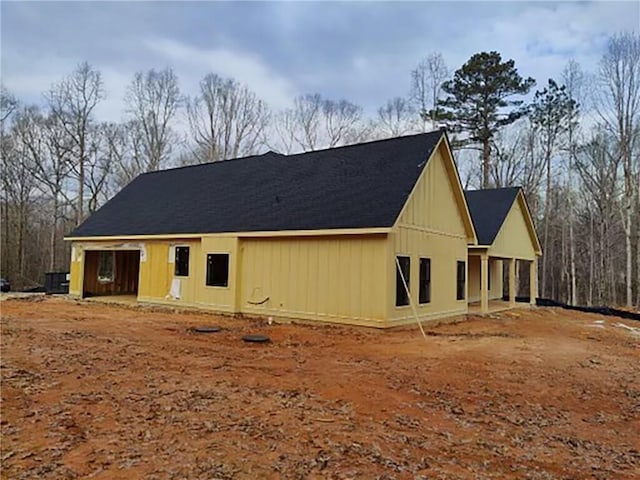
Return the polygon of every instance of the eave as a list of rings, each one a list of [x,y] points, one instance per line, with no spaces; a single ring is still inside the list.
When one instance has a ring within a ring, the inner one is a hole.
[[[391,231],[391,227],[376,227],[372,228],[331,229],[317,230],[298,230],[276,231],[236,232],[202,233],[186,233],[164,234],[136,235],[77,236],[73,236],[63,237],[67,241],[102,241],[125,240],[148,240],[197,239],[205,237],[229,237],[248,238],[271,237],[321,236],[352,235],[364,235],[387,234]]]

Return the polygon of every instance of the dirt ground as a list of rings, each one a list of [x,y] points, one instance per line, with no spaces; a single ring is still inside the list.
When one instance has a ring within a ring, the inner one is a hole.
[[[78,302],[63,298],[36,297],[2,301],[1,478],[6,479],[126,478],[167,479],[636,479],[640,478],[640,323],[555,309],[520,310],[484,318],[472,317],[463,322],[428,327],[426,341],[416,328],[388,332],[337,326],[284,325],[198,313]],[[246,333],[263,333],[271,336],[271,344],[251,345],[239,340]],[[224,328],[220,333],[194,334],[191,327],[216,324]]]

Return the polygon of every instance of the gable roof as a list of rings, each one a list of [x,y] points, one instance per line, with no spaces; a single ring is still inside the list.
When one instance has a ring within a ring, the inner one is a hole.
[[[465,196],[467,203],[477,235],[479,245],[491,245],[494,241],[520,191],[520,187],[511,187],[507,188],[500,188],[476,190],[465,190]]]
[[[438,142],[444,135],[442,131],[427,133],[292,155],[283,155],[271,152],[263,155],[141,174],[71,233],[70,238],[81,237],[209,233],[392,227]]]

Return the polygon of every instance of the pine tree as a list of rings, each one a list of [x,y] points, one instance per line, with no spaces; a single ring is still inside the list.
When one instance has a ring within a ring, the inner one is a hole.
[[[491,141],[496,132],[503,126],[511,124],[527,113],[522,100],[510,100],[511,96],[527,94],[536,81],[532,78],[523,79],[515,68],[513,59],[503,62],[501,56],[497,51],[476,53],[459,69],[455,72],[453,80],[444,83],[443,90],[448,96],[438,104],[442,110],[441,117],[448,121],[450,129],[454,132],[464,132],[469,136],[461,141],[462,146],[480,143],[482,147],[482,168],[483,188],[487,188],[489,184],[491,149]]]

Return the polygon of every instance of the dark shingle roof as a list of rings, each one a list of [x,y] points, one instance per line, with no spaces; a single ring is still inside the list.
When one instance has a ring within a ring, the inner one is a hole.
[[[439,131],[287,156],[270,152],[264,155],[167,170],[140,175],[71,233],[71,237],[266,231],[388,227],[392,226],[443,133]]]
[[[491,245],[505,220],[508,213],[515,200],[520,189],[519,187],[511,187],[509,188],[483,189],[481,190],[466,190],[465,195],[468,206],[480,245]]]

